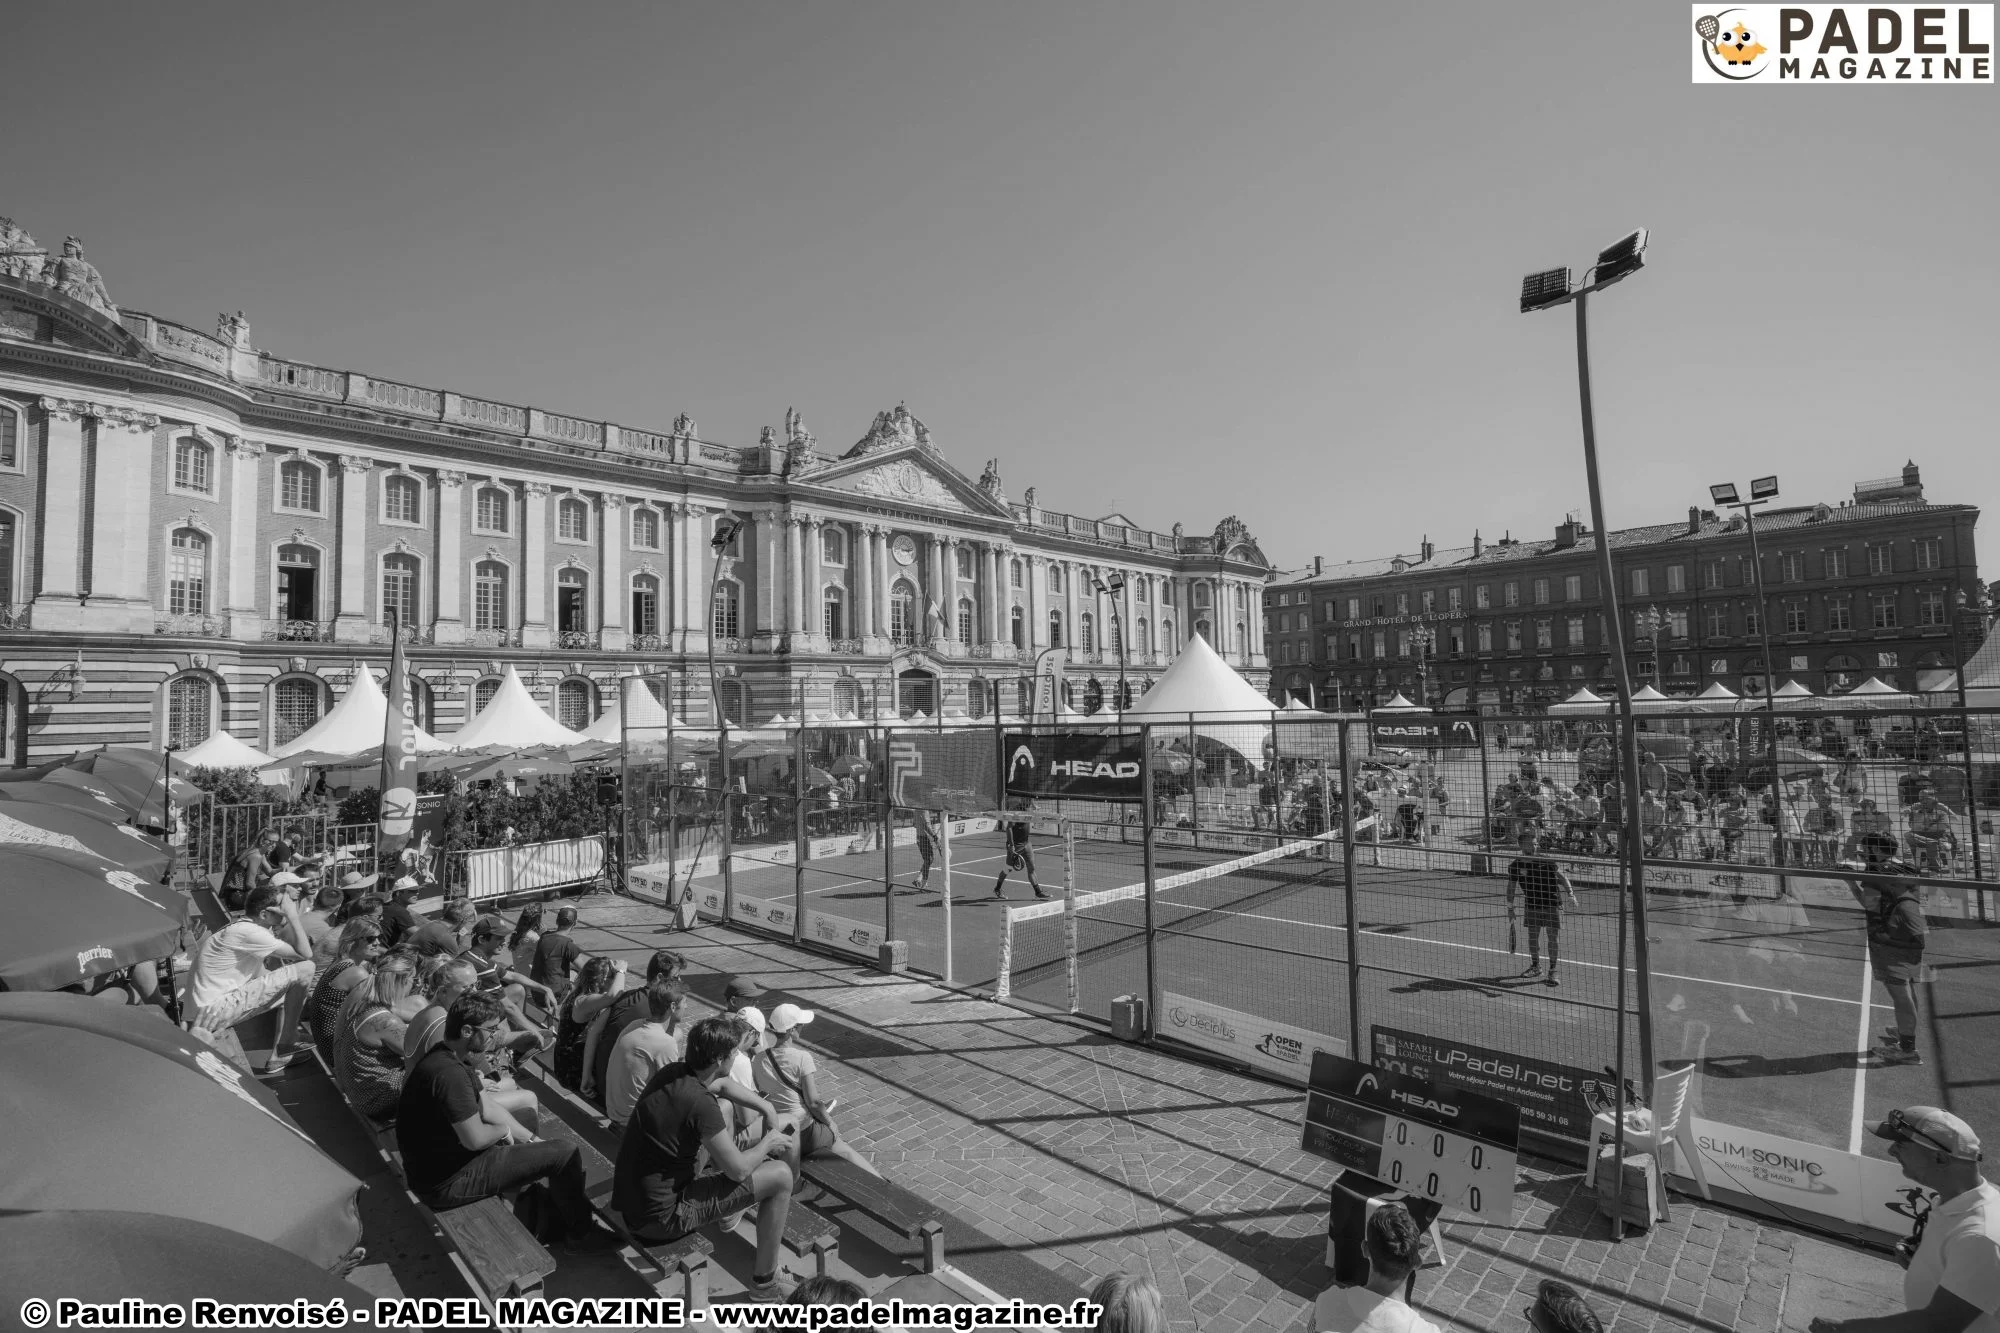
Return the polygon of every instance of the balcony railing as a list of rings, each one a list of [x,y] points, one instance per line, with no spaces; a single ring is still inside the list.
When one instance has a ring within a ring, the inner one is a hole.
[[[593,650],[599,648],[601,641],[601,633],[596,631],[562,630],[556,634],[556,646],[561,649],[570,650]]]
[[[15,606],[11,604],[0,604],[0,630],[18,630],[30,628],[30,605]]]
[[[829,649],[833,654],[858,655],[863,653],[863,640],[856,638],[851,639],[835,639],[830,641]]]
[[[628,640],[628,651],[643,653],[652,653],[662,651],[665,644],[661,635],[648,633],[631,635]]]
[[[169,613],[155,616],[155,631],[156,635],[183,637],[222,637],[227,635],[229,622],[226,617],[201,613]]]
[[[403,644],[427,646],[435,642],[435,625],[400,624],[396,636]],[[374,646],[388,646],[391,642],[388,626],[384,625],[372,625],[370,629],[369,643]]]
[[[474,629],[466,632],[464,641],[466,646],[482,648],[503,648],[520,646],[520,634],[518,630],[502,629]]]
[[[291,642],[334,642],[334,621],[320,622],[309,620],[280,620],[265,626],[261,638],[266,641]]]

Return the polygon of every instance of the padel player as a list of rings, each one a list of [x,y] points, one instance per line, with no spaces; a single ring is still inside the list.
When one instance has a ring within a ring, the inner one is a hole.
[[[927,809],[918,809],[915,813],[915,842],[921,861],[919,873],[911,887],[918,891],[926,891],[937,853],[937,843],[938,833],[933,812]]]
[[[1522,976],[1529,978],[1541,975],[1539,937],[1546,930],[1549,962],[1545,985],[1560,986],[1557,974],[1563,896],[1567,894],[1572,905],[1578,904],[1570,881],[1555,860],[1536,855],[1540,839],[1531,829],[1521,834],[1519,844],[1522,855],[1511,862],[1508,874],[1507,903],[1511,914],[1518,885],[1521,897],[1531,963]]]
[[[997,899],[1006,899],[1004,890],[1010,871],[1024,871],[1038,899],[1048,899],[1053,896],[1041,887],[1036,878],[1033,851],[1029,839],[1028,820],[1022,818],[1006,821],[1006,857],[994,887],[993,896]],[[1029,807],[1026,801],[1016,801],[1015,809],[1024,811]]]

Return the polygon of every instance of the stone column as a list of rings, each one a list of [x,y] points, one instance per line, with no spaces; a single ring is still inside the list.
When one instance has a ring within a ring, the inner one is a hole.
[[[523,542],[521,565],[518,576],[521,587],[519,593],[521,646],[529,648],[547,648],[553,645],[553,635],[547,618],[548,587],[552,574],[547,553],[547,524],[551,486],[546,482],[530,481],[524,485],[522,530]]]
[[[824,519],[816,515],[807,517],[804,532],[806,562],[805,591],[803,614],[807,647],[825,652],[831,648],[826,634],[823,609],[824,599],[823,535]]]
[[[1124,659],[1128,667],[1135,662],[1134,654],[1136,646],[1133,639],[1134,617],[1134,583],[1142,576],[1134,572],[1126,572],[1123,589],[1117,594],[1119,601],[1118,612],[1122,619],[1119,629],[1120,640],[1124,653]]]
[[[898,567],[891,553],[892,538],[888,528],[878,525],[871,530],[875,549],[873,572],[875,580],[875,629],[878,637],[886,642],[890,637],[891,627],[890,593]],[[889,651],[887,645],[879,651]]]
[[[153,473],[153,434],[159,423],[158,417],[109,406],[94,406],[96,444],[94,471],[91,535],[90,601],[84,618],[96,628],[116,632],[151,634],[154,630],[154,613],[148,575],[149,542],[153,539],[151,488]],[[213,446],[215,441],[203,431],[206,442]],[[208,611],[218,609],[211,600]],[[211,547],[211,579],[214,555]]]
[[[807,527],[803,514],[791,513],[784,518],[787,553],[787,634],[794,640],[790,646],[792,651],[802,651],[804,647],[803,637],[808,631],[805,612],[805,558],[804,543]]]
[[[680,634],[685,652],[704,653],[709,645],[712,612],[708,589],[708,562],[711,554],[706,545],[710,529],[710,512],[699,505],[687,504],[678,507],[682,542],[680,567],[682,596],[677,607]]]
[[[958,640],[956,606],[959,595],[956,561],[957,540],[949,535],[938,535],[933,538],[938,576],[935,595],[940,614],[939,635],[948,653],[961,653],[963,649]]]
[[[851,573],[850,588],[855,604],[855,613],[850,631],[851,636],[862,641],[864,652],[879,651],[871,645],[877,636],[876,618],[874,529],[869,525],[856,523],[850,530]]]
[[[83,566],[85,466],[84,421],[93,408],[88,402],[45,397],[38,402],[45,416],[47,442],[43,500],[38,526],[40,548],[31,624],[37,629],[77,630],[85,628]]]
[[[437,523],[434,642],[440,645],[460,644],[464,641],[462,591],[466,574],[462,553],[464,526],[462,516],[462,490],[466,475],[462,472],[442,470],[437,473],[436,509]]]
[[[373,461],[358,455],[341,455],[340,508],[338,530],[339,566],[335,641],[343,643],[367,643],[371,634],[368,619],[369,550],[366,537],[368,512],[368,481]]]
[[[1047,627],[1047,583],[1046,562],[1043,557],[1031,555],[1025,557],[1027,590],[1028,647],[1031,653],[1037,653],[1049,646]]]
[[[744,637],[765,652],[777,652],[785,623],[785,528],[783,512],[774,506],[754,510],[752,526],[744,535],[744,548],[751,556],[743,582],[754,582],[754,589],[743,589],[749,605],[744,612],[754,618]]]
[[[256,594],[259,464],[265,446],[245,438],[229,439],[227,449],[230,460],[227,499],[228,526],[223,610],[229,617],[230,638],[256,641],[261,635],[262,616]],[[218,568],[225,558],[225,551],[216,551]]]
[[[623,496],[605,494],[600,497],[598,528],[600,536],[600,644],[605,650],[622,651],[628,644],[627,610],[629,603],[629,592],[623,570],[623,553],[628,539],[627,518]]]

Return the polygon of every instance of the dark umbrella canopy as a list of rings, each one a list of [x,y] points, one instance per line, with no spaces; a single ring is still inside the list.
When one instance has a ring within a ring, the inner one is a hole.
[[[179,947],[189,914],[188,900],[177,892],[93,856],[53,848],[12,845],[0,846],[0,933],[0,985],[10,991],[46,991],[171,954]]]
[[[157,839],[129,825],[108,823],[92,814],[51,805],[0,804],[0,848],[16,845],[46,845],[92,854],[154,882],[160,882],[172,861],[172,853]]]
[[[165,752],[131,747],[106,747],[75,756],[65,767],[106,781],[156,814],[162,813],[165,802],[182,805],[198,802],[203,793],[191,783],[171,775]]]
[[[530,756],[517,758],[507,758],[483,762],[458,775],[460,781],[468,783],[517,777],[568,775],[574,771],[574,765],[564,759],[553,757]]]
[[[108,1208],[182,1218],[262,1238],[324,1270],[359,1243],[358,1181],[328,1157],[289,1120],[271,1092],[211,1048],[146,1008],[111,1007],[76,995],[0,995],[0,1122],[8,1127],[8,1169],[0,1175],[0,1212]]]
[[[298,1297],[318,1304],[340,1299],[353,1308],[371,1308],[370,1294],[288,1251],[233,1230],[184,1218],[126,1211],[64,1210],[0,1215],[0,1291],[62,1293],[97,1302],[137,1299],[182,1305],[199,1296],[229,1301],[287,1303]]]
[[[130,811],[123,803],[111,797],[70,785],[56,783],[45,779],[33,782],[0,784],[0,802],[16,802],[35,805],[45,805],[86,812],[100,819],[115,823],[126,823],[130,817]]]

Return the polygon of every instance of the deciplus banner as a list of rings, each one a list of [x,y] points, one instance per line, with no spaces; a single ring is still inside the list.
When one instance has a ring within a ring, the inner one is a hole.
[[[1141,735],[1136,731],[1126,734],[1100,735],[1005,733],[1003,755],[1006,777],[1006,794],[1011,797],[1068,797],[1130,803],[1141,802]]]

